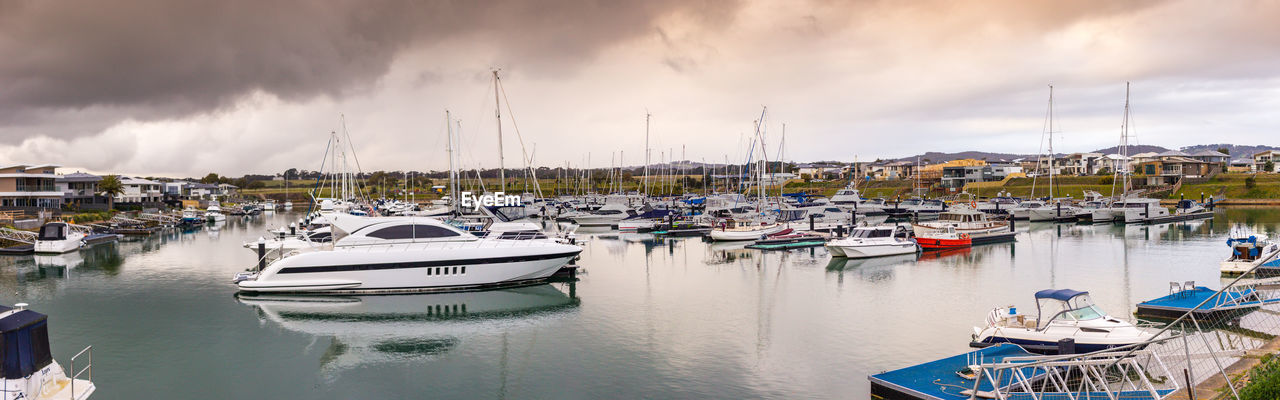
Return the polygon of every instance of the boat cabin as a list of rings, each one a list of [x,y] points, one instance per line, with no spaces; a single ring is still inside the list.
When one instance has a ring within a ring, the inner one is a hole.
[[[1037,305],[1037,329],[1044,329],[1056,321],[1072,323],[1098,319],[1106,317],[1105,313],[1093,303],[1087,291],[1078,291],[1070,289],[1047,289],[1036,292],[1035,296]]]
[[[985,222],[986,218],[985,214],[967,207],[963,208],[958,207],[951,210],[951,211],[940,213],[938,220],[940,222],[966,223],[979,222]]]
[[[37,240],[42,241],[59,241],[66,240],[71,228],[68,224],[60,222],[53,222],[43,225],[41,228],[38,235]]]
[[[887,226],[856,228],[851,231],[849,235],[850,238],[888,238],[892,237],[905,239],[909,237],[909,232],[902,226],[891,227]]]
[[[1266,243],[1260,244],[1257,236],[1252,235],[1242,238],[1229,238],[1227,242],[1228,246],[1232,248],[1232,257],[1227,261],[1233,261],[1252,262],[1261,257]]]
[[[0,358],[4,359],[0,365],[0,371],[8,381],[26,378],[50,365],[53,361],[50,349],[47,321],[47,316],[21,307],[15,308],[0,305],[0,342],[4,345],[0,349]]]

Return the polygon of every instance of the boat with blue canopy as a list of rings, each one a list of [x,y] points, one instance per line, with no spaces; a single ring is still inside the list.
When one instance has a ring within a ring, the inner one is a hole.
[[[971,347],[984,347],[999,343],[1015,343],[1031,351],[1049,354],[1063,353],[1085,353],[1145,342],[1155,337],[1155,332],[1107,314],[1091,300],[1088,292],[1069,289],[1046,289],[1035,293],[1037,315],[1019,314],[1014,306],[993,309],[986,318],[986,328],[975,327],[971,343]],[[1073,345],[1064,350],[1059,345],[1065,339],[1070,339]]]

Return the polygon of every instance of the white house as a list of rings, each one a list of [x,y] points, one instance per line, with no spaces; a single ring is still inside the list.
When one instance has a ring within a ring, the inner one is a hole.
[[[1253,154],[1253,161],[1255,165],[1255,171],[1262,172],[1276,172],[1277,168],[1276,164],[1280,162],[1280,151],[1270,150],[1269,150]],[[1269,170],[1265,169],[1266,162],[1271,162],[1273,167]]]
[[[123,192],[115,197],[115,202],[120,203],[158,202],[162,200],[161,183],[159,182],[137,177],[120,177]]]

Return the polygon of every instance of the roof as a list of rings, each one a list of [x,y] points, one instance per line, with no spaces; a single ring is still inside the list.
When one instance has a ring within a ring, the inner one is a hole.
[[[1137,158],[1150,157],[1157,156],[1158,154],[1154,152],[1143,152],[1145,153],[1140,153],[1129,156],[1132,158]]]
[[[1272,150],[1267,150],[1265,151],[1264,151],[1253,154],[1254,157],[1261,155],[1272,153],[1280,153],[1280,151]]]
[[[60,176],[57,180],[65,182],[97,182],[102,180],[102,177],[96,175],[85,173],[77,172],[75,173],[67,174]]]
[[[1169,150],[1155,155],[1162,157],[1185,157],[1190,155],[1184,152],[1173,150]]]
[[[1035,299],[1047,298],[1065,301],[1069,300],[1072,298],[1082,295],[1087,295],[1088,291],[1080,291],[1069,289],[1045,289],[1047,290],[1042,290],[1035,293]]]
[[[1191,156],[1200,157],[1206,157],[1210,156],[1215,157],[1229,157],[1229,155],[1217,151],[1209,150],[1202,150],[1191,154]]]

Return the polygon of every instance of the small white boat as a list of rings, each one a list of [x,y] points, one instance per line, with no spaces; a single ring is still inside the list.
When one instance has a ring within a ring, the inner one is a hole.
[[[825,246],[835,257],[858,258],[864,258],[888,256],[917,253],[918,249],[916,242],[908,233],[904,226],[877,226],[875,227],[859,227],[853,229],[848,237],[831,240]]]
[[[1075,206],[1070,204],[1069,200],[1063,199],[1059,199],[1051,203],[1041,207],[1027,210],[1028,216],[1028,221],[1033,222],[1074,221],[1078,218],[1076,216],[1080,209]]]
[[[225,221],[227,217],[222,212],[222,210],[219,204],[215,202],[210,204],[207,208],[205,212],[205,216],[208,221],[214,222]]]
[[[758,240],[768,235],[782,231],[784,226],[774,223],[760,223],[750,220],[731,220],[721,221],[716,228],[709,232],[710,238],[714,241],[735,241]]]
[[[264,212],[272,212],[276,211],[277,207],[275,202],[273,201],[275,200],[268,200],[263,203],[262,204],[262,208]]]
[[[51,356],[47,315],[25,309],[26,304],[19,303],[12,307],[0,306],[0,341],[4,350],[2,354],[4,389],[3,399],[9,400],[24,399],[42,400],[49,399],[81,400],[89,398],[96,391],[96,386],[90,379],[92,372],[92,347],[86,347],[70,359],[70,374]]]
[[[1257,266],[1276,258],[1280,251],[1280,245],[1270,240],[1266,235],[1256,234],[1246,228],[1238,226],[1232,228],[1227,243],[1232,251],[1231,255],[1220,264],[1222,273],[1238,275],[1248,272]]]
[[[1159,199],[1144,198],[1130,198],[1116,203],[1111,209],[1113,214],[1113,220],[1117,222],[1134,223],[1150,222],[1168,218],[1170,214],[1169,210],[1165,207],[1161,206]]]
[[[1084,353],[1146,342],[1155,337],[1154,332],[1108,315],[1092,302],[1087,292],[1068,289],[1038,291],[1035,295],[1038,315],[1018,314],[1014,306],[994,309],[987,316],[985,328],[974,327],[972,347],[984,347],[1000,343],[1013,343],[1032,351],[1044,353],[1057,353],[1060,339],[1073,339],[1075,353]]]
[[[572,221],[576,224],[582,226],[610,226],[617,225],[619,221],[634,214],[633,210],[626,206],[621,204],[606,204],[599,209],[591,212],[572,217]]]
[[[1030,217],[1030,210],[1041,208],[1046,206],[1046,202],[1039,200],[1027,200],[1019,203],[1017,206],[1010,209],[1010,213],[1015,220],[1028,220]]]
[[[283,204],[283,209],[287,211],[292,210],[293,206],[293,203],[290,201],[285,201]]]
[[[34,245],[34,253],[58,254],[70,252],[79,250],[83,246],[86,235],[84,233],[72,228],[69,224],[61,222],[50,222],[41,227]]]

